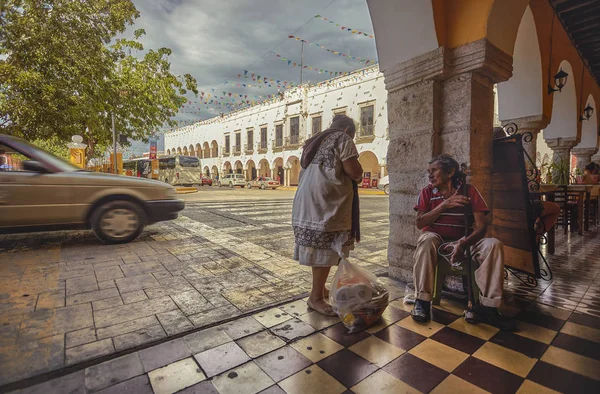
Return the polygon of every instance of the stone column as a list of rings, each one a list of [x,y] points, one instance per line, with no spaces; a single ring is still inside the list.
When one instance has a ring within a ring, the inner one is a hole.
[[[597,153],[591,157],[591,160],[595,163],[599,164],[600,166],[600,153]]]
[[[452,50],[441,48],[415,58],[384,71],[386,87],[388,94],[388,112],[390,140],[387,160],[392,192],[390,196],[390,233],[388,254],[390,276],[406,281],[412,281],[413,255],[419,231],[415,225],[415,213],[413,209],[420,189],[427,185],[426,169],[431,158],[439,153],[448,153],[454,156],[459,163],[469,163],[471,174],[470,182],[477,186],[491,207],[491,166],[494,104],[493,84],[510,78],[512,59],[484,39]]]
[[[592,156],[599,150],[596,148],[574,148],[572,151],[573,155],[575,155],[577,159],[576,168],[580,169],[583,173],[586,165],[592,161]]]
[[[519,134],[530,133],[532,137],[531,141],[524,140],[523,145],[524,151],[534,164],[537,166],[537,140],[539,132],[549,124],[549,119],[542,115],[533,116],[506,120],[502,120],[502,125],[504,126],[510,123],[513,123],[517,125]],[[525,163],[528,170],[532,169],[531,163],[527,157],[525,157]]]
[[[567,138],[561,138],[545,139],[548,146],[552,149],[553,153],[552,161],[555,167],[552,171],[552,181],[555,183],[559,183],[563,184],[568,180],[564,179],[570,174],[570,159],[571,149],[578,143],[575,137],[571,137]],[[562,176],[560,172],[563,172]]]

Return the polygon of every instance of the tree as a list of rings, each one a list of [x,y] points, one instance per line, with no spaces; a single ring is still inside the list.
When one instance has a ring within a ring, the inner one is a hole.
[[[160,126],[176,124],[171,119],[187,100],[185,96],[190,90],[197,95],[196,80],[190,75],[176,76],[171,73],[169,58],[171,50],[167,48],[146,51],[139,40],[146,33],[142,29],[136,30],[132,39],[118,38],[140,15],[131,0],[3,0],[0,4],[0,132],[24,137],[29,140],[49,140],[67,143],[75,133],[84,136],[93,153],[98,145],[105,146],[112,142],[111,113],[115,116],[117,132],[130,138],[146,141]]]

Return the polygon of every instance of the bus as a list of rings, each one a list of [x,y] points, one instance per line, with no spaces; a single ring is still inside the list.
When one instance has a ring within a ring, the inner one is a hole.
[[[159,180],[163,181],[172,185],[179,185],[188,186],[201,183],[202,173],[201,163],[199,158],[192,156],[174,155],[176,156],[166,156],[159,158]]]
[[[152,164],[150,159],[144,158],[138,158],[134,159],[128,160],[123,161],[123,174],[129,176],[141,177],[146,178],[151,178],[152,168]]]

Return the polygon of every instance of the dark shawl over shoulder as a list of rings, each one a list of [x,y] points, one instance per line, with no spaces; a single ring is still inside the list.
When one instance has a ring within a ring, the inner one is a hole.
[[[337,129],[328,129],[315,135],[307,140],[304,145],[301,160],[301,166],[304,170],[309,166],[316,155],[322,143],[331,135],[336,132],[344,132],[343,130]],[[352,213],[352,221],[351,234],[357,243],[360,242],[360,210],[359,203],[358,186],[356,181],[352,180],[353,190]]]

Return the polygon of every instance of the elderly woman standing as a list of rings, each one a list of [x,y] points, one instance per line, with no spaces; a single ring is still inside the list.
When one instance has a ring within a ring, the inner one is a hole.
[[[299,186],[294,199],[292,216],[295,238],[294,259],[303,265],[312,267],[312,289],[307,303],[309,307],[325,315],[336,316],[327,300],[328,292],[325,286],[331,267],[339,263],[340,257],[331,247],[338,235],[347,235],[347,240],[344,244],[343,251],[346,256],[354,246],[354,241],[360,241],[357,183],[362,177],[362,168],[358,160],[358,153],[353,140],[356,131],[353,119],[344,115],[336,115],[329,129],[322,132],[307,140],[304,146],[301,161],[302,170],[300,174]]]

